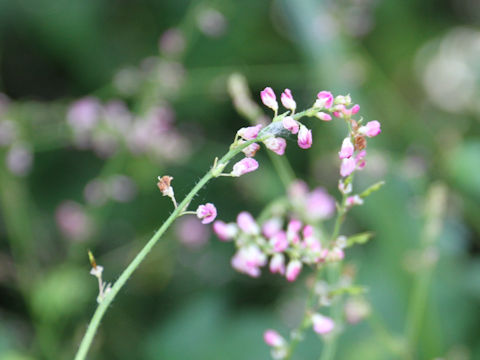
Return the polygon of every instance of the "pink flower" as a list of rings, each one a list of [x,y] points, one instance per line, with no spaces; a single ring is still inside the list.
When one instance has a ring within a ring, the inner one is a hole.
[[[215,219],[217,215],[217,211],[215,206],[211,203],[206,203],[208,204],[201,205],[197,208],[196,213],[198,218],[201,219],[203,224],[207,224],[213,222]]]
[[[350,139],[350,137],[348,137],[344,139],[342,145],[341,150],[339,153],[339,158],[342,159],[349,158],[353,155],[354,151],[354,147]]]
[[[274,254],[270,261],[270,265],[269,266],[271,273],[278,273],[282,275],[286,274],[285,273],[285,258],[283,254],[281,253],[277,253],[275,254]]]
[[[332,119],[331,115],[328,114],[324,112],[318,112],[315,116],[321,120],[326,121],[331,121]]]
[[[231,263],[233,267],[238,271],[246,274],[252,277],[256,277],[260,276],[261,272],[260,267],[265,265],[267,261],[266,255],[255,245],[249,245],[249,246],[240,248],[237,252],[232,259]]]
[[[292,182],[288,188],[288,196],[290,200],[291,201],[297,204],[297,203],[301,203],[307,196],[309,190],[307,185],[304,181],[300,180],[296,180]]]
[[[322,91],[317,94],[317,98],[322,101],[325,108],[330,108],[333,104],[334,98],[331,92],[327,91]]]
[[[351,109],[351,114],[354,115],[359,112],[360,108],[361,107],[357,104],[355,104]]]
[[[181,217],[175,224],[175,232],[178,238],[182,244],[188,247],[193,248],[199,248],[206,244],[208,240],[210,235],[210,231],[207,227],[203,226],[199,220],[194,217]]]
[[[286,144],[286,140],[280,137],[275,137],[277,138],[269,138],[264,141],[265,146],[270,150],[274,152],[279,155],[283,155],[285,152]]]
[[[304,126],[302,125],[298,133],[298,143],[299,147],[303,149],[307,149],[311,147],[312,145],[312,132]]]
[[[237,217],[237,224],[240,229],[244,232],[251,235],[257,235],[259,232],[259,227],[251,214],[245,211],[240,213],[239,213]]]
[[[370,314],[371,310],[369,305],[366,301],[359,299],[352,298],[352,299],[347,300],[344,308],[345,316],[348,322],[352,324],[355,324],[365,318]]]
[[[99,117],[101,109],[101,105],[97,99],[92,97],[85,97],[73,103],[70,107],[68,111],[67,117],[69,125],[75,130],[83,131],[90,130],[98,123]]]
[[[256,143],[252,143],[242,150],[243,153],[248,157],[254,157],[256,153],[260,148],[260,145]]]
[[[283,93],[281,95],[281,101],[284,107],[294,112],[296,108],[296,104],[295,100],[294,100],[291,92],[289,89],[285,89]]]
[[[306,225],[303,230],[302,234],[304,238],[312,237],[314,233],[314,230],[312,226],[310,225]]]
[[[270,329],[269,329],[264,332],[264,340],[266,344],[272,347],[281,347],[285,345],[286,343],[284,339],[277,331]]]
[[[285,116],[287,117],[283,118],[282,123],[284,128],[289,131],[293,134],[297,134],[299,130],[299,123],[290,116]]]
[[[342,160],[340,171],[341,176],[344,177],[348,176],[355,170],[356,166],[356,161],[354,158],[350,157],[351,158],[346,158]]]
[[[321,334],[326,334],[330,332],[334,329],[335,325],[334,321],[330,318],[322,315],[318,313],[317,313],[313,315],[312,314],[313,329],[316,333]]]
[[[356,156],[355,159],[357,168],[359,169],[363,169],[366,165],[366,160],[364,159],[366,155],[366,151],[365,150],[361,150]]]
[[[302,263],[298,260],[291,260],[287,266],[286,271],[286,277],[287,281],[292,282],[296,280],[302,269]]]
[[[359,133],[362,134],[366,135],[368,137],[374,137],[381,133],[380,123],[378,121],[374,120],[369,122],[365,125],[360,127],[358,130]]]
[[[355,196],[351,196],[346,199],[346,205],[350,207],[350,206],[357,205],[362,205],[364,202],[362,198],[358,195],[353,195]]]
[[[275,217],[268,220],[264,223],[262,227],[262,231],[263,235],[267,238],[270,238],[279,232],[282,228],[282,222],[280,218]]]
[[[92,228],[91,220],[80,204],[72,201],[65,201],[56,209],[55,216],[57,225],[64,236],[73,240],[81,241],[88,237],[91,232]]]
[[[279,110],[278,109],[278,104],[276,100],[276,96],[274,92],[271,87],[267,87],[259,94],[261,95],[261,99],[264,105],[270,108],[275,111]]]
[[[302,222],[301,221],[296,219],[292,219],[288,224],[287,228],[287,232],[292,233],[298,233],[300,230],[302,226]]]
[[[260,125],[259,123],[258,125],[247,127],[242,128],[236,133],[244,139],[247,140],[252,140],[256,138],[262,127],[261,123]]]
[[[218,220],[213,223],[213,229],[218,238],[223,241],[227,241],[233,239],[236,235],[238,233],[238,229],[236,225],[232,223],[228,224],[220,220]]]
[[[327,191],[323,188],[320,187],[315,189],[308,195],[305,206],[306,212],[310,219],[315,220],[327,219],[331,217],[335,211],[335,202],[334,198],[329,195]]]
[[[255,171],[258,167],[258,163],[255,159],[251,158],[244,158],[235,164],[231,173],[232,176],[238,177],[247,173]]]
[[[280,253],[284,251],[288,248],[288,242],[286,234],[284,231],[279,231],[272,237],[271,237],[269,242],[275,252]]]

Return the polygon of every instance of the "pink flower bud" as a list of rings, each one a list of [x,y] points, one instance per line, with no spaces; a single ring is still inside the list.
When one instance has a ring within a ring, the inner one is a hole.
[[[330,332],[334,329],[335,325],[333,320],[330,318],[317,313],[313,315],[312,314],[313,329],[316,333],[321,334],[326,334]]]
[[[274,254],[270,261],[270,265],[269,266],[271,273],[278,273],[282,275],[284,275],[285,271],[285,259],[284,255],[280,253],[275,253],[277,254]]]
[[[284,339],[277,331],[270,329],[269,329],[264,332],[264,340],[266,344],[272,347],[281,347],[285,345],[286,343]]]
[[[279,110],[278,109],[278,104],[276,100],[276,96],[274,92],[271,87],[267,87],[259,94],[261,95],[261,99],[264,105],[270,108],[275,111]]]
[[[256,143],[252,143],[242,150],[243,153],[248,157],[254,157],[256,153],[260,148],[260,145]]]
[[[261,123],[260,125],[259,123],[258,125],[247,127],[242,128],[236,133],[244,139],[247,140],[252,140],[256,138],[262,127]]]
[[[282,123],[284,128],[289,131],[293,134],[297,134],[299,130],[299,123],[290,116],[285,116],[287,117],[283,118]]]
[[[353,195],[355,196],[351,196],[346,199],[346,205],[350,207],[354,205],[362,205],[364,202],[362,198],[358,195]]]
[[[187,247],[194,249],[195,248],[199,248],[203,246],[207,243],[210,236],[210,231],[207,227],[203,226],[199,220],[194,217],[181,217],[175,224],[175,232],[180,242]]]
[[[296,108],[296,104],[295,100],[294,100],[290,90],[289,89],[285,89],[283,93],[281,95],[281,101],[284,107],[294,112]]]
[[[292,233],[298,233],[300,230],[302,226],[302,222],[301,221],[296,219],[292,219],[288,224],[287,228],[287,232]]]
[[[310,225],[306,225],[304,228],[302,233],[304,238],[307,238],[313,236],[314,232],[314,230],[312,226]]]
[[[237,224],[240,229],[244,232],[251,235],[255,235],[259,234],[259,228],[255,220],[251,214],[247,212],[243,212],[239,213],[237,217]]]
[[[206,203],[208,204],[201,205],[198,207],[196,213],[198,218],[201,219],[203,224],[207,224],[213,222],[215,219],[217,215],[217,211],[215,206],[211,203]]]
[[[335,262],[343,260],[345,255],[343,249],[340,248],[336,246],[329,250],[327,255],[326,258],[328,261]]]
[[[359,133],[362,134],[366,135],[368,137],[374,137],[381,133],[380,123],[378,121],[374,120],[369,122],[365,125],[360,127],[358,130]]]
[[[263,235],[267,238],[270,238],[279,232],[282,228],[282,220],[279,218],[273,218],[268,220],[264,223],[262,227],[262,231]]]
[[[342,145],[341,150],[339,153],[339,158],[342,159],[349,158],[353,155],[354,151],[354,147],[350,139],[350,137],[348,137],[344,139]]]
[[[359,299],[350,299],[346,301],[344,310],[347,321],[352,324],[355,324],[367,317],[370,313],[371,310],[369,305],[366,301]]]
[[[277,233],[272,237],[271,237],[269,242],[272,247],[273,245],[273,250],[278,253],[285,251],[288,247],[288,242],[286,234],[284,231],[281,231]]]
[[[322,100],[325,108],[330,108],[333,104],[334,98],[331,92],[327,91],[322,91],[317,94],[317,98],[320,100]]]
[[[302,269],[302,263],[298,260],[291,260],[287,266],[286,273],[286,277],[287,281],[292,282],[296,280]]]
[[[344,177],[348,176],[355,170],[356,166],[356,162],[354,158],[350,157],[342,160],[340,171],[341,176]]]
[[[355,104],[351,109],[351,114],[354,115],[359,112],[360,108],[361,107],[357,104]]]
[[[235,224],[231,223],[227,224],[220,220],[218,220],[213,223],[213,229],[218,238],[223,241],[227,241],[233,239],[236,235],[238,232],[237,226]]]
[[[364,149],[357,154],[355,158],[356,162],[356,165],[358,169],[363,169],[366,165],[366,160],[364,159],[366,155],[366,151]]]
[[[274,152],[279,155],[283,155],[285,152],[286,144],[286,140],[282,138],[278,137],[274,138],[269,138],[264,141],[265,146],[270,150]]]
[[[247,173],[255,171],[258,167],[258,163],[255,159],[251,158],[244,158],[235,164],[231,173],[232,176],[238,177]]]
[[[321,120],[326,121],[331,121],[332,119],[331,115],[328,114],[324,112],[318,112],[315,116]]]
[[[265,265],[267,261],[266,255],[255,245],[249,245],[249,246],[240,248],[237,252],[232,259],[231,263],[234,268],[238,271],[246,274],[252,277],[257,277],[261,275],[260,267]]]
[[[307,149],[311,147],[312,145],[312,132],[304,126],[302,125],[298,133],[298,143],[299,147],[303,149]]]

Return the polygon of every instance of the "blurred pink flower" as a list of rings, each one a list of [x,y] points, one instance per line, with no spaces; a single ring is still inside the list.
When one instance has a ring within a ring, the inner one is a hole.
[[[258,163],[255,159],[251,158],[244,158],[235,164],[231,173],[232,176],[238,177],[247,173],[255,171],[259,167]]]
[[[233,239],[236,235],[238,233],[238,229],[236,225],[234,223],[230,223],[228,224],[220,220],[218,220],[213,223],[213,229],[218,238],[223,241],[227,241]]]
[[[351,141],[350,137],[346,137],[343,141],[341,149],[339,153],[339,158],[342,159],[349,158],[353,155],[354,151],[354,147]]]
[[[73,240],[80,241],[85,240],[89,235],[92,229],[91,221],[80,204],[72,201],[65,201],[57,207],[55,215],[57,225],[64,236]]]
[[[350,157],[351,158],[346,158],[342,160],[340,171],[341,176],[344,177],[348,176],[355,170],[356,166],[356,161],[354,158]]]
[[[274,152],[279,155],[283,155],[285,152],[286,145],[286,141],[284,138],[278,137],[274,137],[276,138],[269,138],[264,141],[265,146],[270,150]]]
[[[329,108],[333,105],[334,98],[331,92],[327,91],[322,91],[317,94],[317,98],[323,102],[323,106],[328,109]]]
[[[374,137],[381,133],[381,126],[379,122],[375,120],[369,122],[365,125],[360,127],[358,130],[359,133],[362,134],[366,135],[368,137]]]
[[[332,119],[331,115],[327,113],[323,112],[318,112],[315,116],[321,120],[326,121],[331,121]]]
[[[271,257],[269,268],[271,273],[278,273],[282,275],[286,274],[285,273],[285,258],[283,254],[281,253],[276,253]]]
[[[312,131],[306,128],[305,126],[301,125],[298,134],[298,143],[299,147],[303,149],[307,149],[311,147],[312,145]]]
[[[259,234],[259,227],[251,214],[245,211],[240,213],[239,213],[237,217],[237,224],[240,229],[244,232],[251,235],[255,235]]]
[[[177,236],[181,243],[189,247],[196,248],[201,247],[207,243],[210,233],[208,227],[203,226],[201,222],[197,218],[193,217],[181,217],[175,224],[175,232]]]
[[[286,343],[285,339],[276,331],[271,329],[269,329],[264,332],[264,340],[266,344],[272,347],[281,347],[285,345]]]
[[[258,124],[258,125],[247,127],[242,128],[237,132],[239,136],[246,140],[252,140],[256,138],[262,127],[262,124]]]
[[[290,116],[287,116],[282,120],[282,124],[284,128],[293,134],[297,134],[298,132],[300,127],[299,123]]]
[[[267,262],[267,258],[265,254],[255,245],[250,245],[245,247],[240,248],[234,256],[231,262],[233,267],[238,271],[246,274],[252,277],[256,277],[260,276],[261,272],[260,267],[264,266]]]
[[[335,204],[335,199],[331,196],[328,193],[324,188],[319,187],[313,190],[308,196],[306,202],[306,212],[310,219],[317,220],[325,219],[330,218],[334,214],[336,205]]]
[[[288,264],[286,270],[286,277],[287,281],[292,282],[296,280],[302,269],[302,263],[298,260],[291,260]]]
[[[316,333],[324,335],[330,332],[334,329],[335,325],[334,321],[330,318],[322,315],[318,313],[312,315],[313,328]]]

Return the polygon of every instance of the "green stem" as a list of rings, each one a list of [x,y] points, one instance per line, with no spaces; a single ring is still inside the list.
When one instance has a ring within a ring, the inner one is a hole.
[[[207,183],[213,177],[212,168],[201,179],[188,194],[157,231],[122,273],[109,292],[98,306],[89,324],[76,355],[74,360],[84,360],[91,345],[101,321],[107,309],[118,293],[124,285],[161,237],[182,211],[190,202],[193,198]],[[263,138],[257,139],[249,141],[231,150],[220,159],[219,163],[226,163],[250,144],[256,141],[262,141]]]

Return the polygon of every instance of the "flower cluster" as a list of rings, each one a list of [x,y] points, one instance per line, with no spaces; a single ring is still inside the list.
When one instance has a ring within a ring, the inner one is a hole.
[[[277,208],[275,214],[261,222],[256,221],[250,213],[242,212],[238,215],[235,223],[226,223],[220,220],[214,221],[213,230],[221,241],[234,241],[237,251],[232,259],[232,266],[238,271],[253,277],[260,277],[262,267],[268,264],[271,272],[285,276],[288,281],[295,281],[304,265],[309,265],[342,260],[344,256],[342,242],[329,244],[325,234],[308,223],[328,219],[335,213],[335,200],[322,188],[317,188],[309,192],[306,183],[298,181],[293,183],[290,189],[289,201],[281,208]],[[304,218],[306,222],[299,220]]]
[[[159,160],[179,160],[189,154],[188,142],[176,129],[173,124],[175,116],[169,106],[157,106],[150,109],[145,116],[134,116],[122,101],[112,101],[103,105],[96,98],[88,97],[74,102],[70,107],[67,114],[67,120],[72,132],[74,144],[81,149],[91,149],[101,157],[107,158],[111,156],[123,145],[133,154],[148,154]]]

